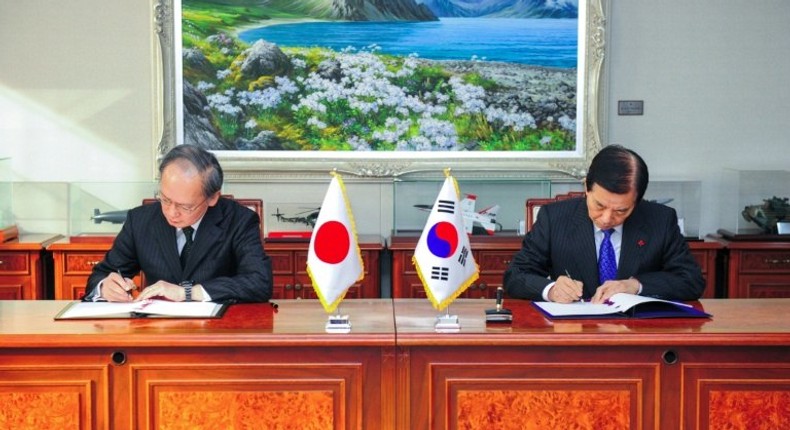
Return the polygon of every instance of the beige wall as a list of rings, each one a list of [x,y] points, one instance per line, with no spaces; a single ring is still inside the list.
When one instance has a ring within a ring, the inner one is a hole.
[[[701,234],[735,222],[739,201],[728,197],[733,185],[729,169],[790,170],[790,25],[790,2],[779,0],[610,0],[607,4],[607,51],[603,83],[604,141],[631,146],[645,157],[656,180],[700,182],[701,186]],[[29,182],[14,188],[14,211],[22,230],[68,233],[68,199],[71,182],[126,182],[151,181],[154,169],[154,146],[160,137],[158,53],[153,21],[153,0],[73,0],[58,2],[48,0],[0,1],[0,157],[10,157],[15,181]],[[392,191],[376,183],[360,188],[368,194],[356,209],[360,233],[387,233],[392,227]],[[323,194],[324,184],[244,184],[242,189],[269,202],[283,193]],[[616,116],[617,100],[644,99],[646,115],[635,117]],[[777,185],[790,193],[784,174]],[[117,207],[130,203],[119,201]]]

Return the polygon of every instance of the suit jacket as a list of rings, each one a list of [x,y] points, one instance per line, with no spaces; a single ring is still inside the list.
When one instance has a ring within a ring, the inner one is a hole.
[[[193,246],[184,269],[181,268],[176,239],[176,229],[168,224],[159,202],[143,205],[129,211],[125,222],[112,247],[101,262],[94,266],[86,288],[86,297],[91,297],[94,287],[111,272],[120,271],[126,277],[132,277],[143,271],[148,286],[161,280],[177,284],[187,279],[203,286],[214,302],[260,302],[270,300],[272,293],[272,272],[270,258],[265,254],[262,243],[258,214],[232,200],[220,198],[215,206],[209,207],[196,232]]]
[[[547,285],[568,272],[574,279],[584,282],[584,298],[591,298],[599,285],[593,221],[589,218],[584,197],[556,202],[542,207],[533,228],[524,238],[521,250],[516,253],[504,275],[504,287],[510,297],[542,301],[542,291]],[[677,224],[677,216],[674,210],[664,205],[641,201],[624,223],[617,279],[637,278],[643,286],[641,295],[671,300],[696,300],[701,296],[705,285],[701,270],[690,252]]]

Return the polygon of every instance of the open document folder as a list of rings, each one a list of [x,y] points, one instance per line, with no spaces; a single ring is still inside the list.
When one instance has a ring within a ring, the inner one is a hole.
[[[70,319],[117,318],[157,317],[164,318],[220,318],[228,305],[210,302],[175,302],[163,300],[145,300],[138,302],[127,302],[123,303],[107,302],[71,302],[55,316],[55,320]]]
[[[534,306],[547,316],[554,319],[620,318],[624,317],[637,318],[700,318],[711,317],[711,315],[695,308],[688,304],[624,293],[616,293],[606,303],[598,304],[587,302],[560,303],[548,302],[533,302]]]

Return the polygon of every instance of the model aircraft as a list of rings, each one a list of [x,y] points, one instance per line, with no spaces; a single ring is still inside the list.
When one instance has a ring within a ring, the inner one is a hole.
[[[91,218],[95,224],[99,224],[103,222],[108,222],[114,224],[123,224],[127,217],[128,210],[110,211],[102,213],[98,208],[94,208],[94,214]]]
[[[476,195],[472,194],[466,194],[459,204],[462,211],[466,233],[469,234],[476,234],[482,231],[489,235],[493,235],[496,231],[500,231],[502,227],[496,220],[496,215],[501,206],[497,205],[491,206],[479,211],[475,211],[476,201]],[[432,206],[428,205],[418,204],[413,206],[421,210],[431,212]]]
[[[297,213],[293,216],[286,216],[279,211],[279,208],[277,208],[276,213],[273,214],[279,222],[296,223],[301,223],[312,228],[315,226],[320,210],[320,208],[312,209]]]

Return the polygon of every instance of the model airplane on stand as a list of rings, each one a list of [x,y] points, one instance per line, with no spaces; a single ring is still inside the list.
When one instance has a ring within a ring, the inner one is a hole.
[[[475,211],[476,203],[476,195],[472,194],[465,194],[465,197],[461,200],[460,205],[463,216],[465,228],[467,234],[476,234],[484,232],[485,234],[492,235],[497,231],[502,230],[502,226],[496,222],[496,217],[500,207],[499,205],[494,205],[479,211]],[[424,211],[431,212],[432,206],[428,205],[418,204],[413,206]]]

